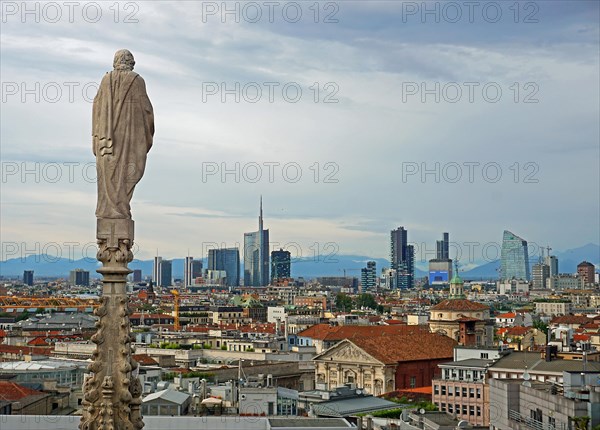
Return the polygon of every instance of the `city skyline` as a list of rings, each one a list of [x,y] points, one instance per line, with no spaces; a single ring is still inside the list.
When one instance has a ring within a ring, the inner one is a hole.
[[[2,242],[26,243],[29,250],[37,243],[93,242],[94,180],[90,136],[89,100],[81,88],[96,88],[116,49],[126,46],[133,52],[156,110],[156,141],[147,165],[148,175],[137,185],[132,210],[136,219],[136,240],[142,258],[151,258],[158,247],[163,255],[180,255],[197,241],[236,243],[254,222],[255,202],[261,193],[269,203],[268,217],[271,234],[309,247],[317,236],[320,243],[335,242],[344,253],[386,257],[386,234],[398,225],[406,225],[420,242],[434,243],[441,231],[450,231],[454,238],[498,243],[498,231],[508,228],[537,243],[550,236],[553,248],[564,250],[600,240],[598,199],[579,198],[579,194],[600,195],[598,161],[598,2],[543,2],[534,23],[514,22],[512,10],[505,9],[499,22],[450,23],[423,20],[420,15],[403,17],[401,5],[390,2],[340,2],[335,23],[311,22],[312,12],[305,9],[302,22],[290,23],[280,18],[275,23],[223,22],[220,16],[202,17],[201,3],[163,5],[141,2],[135,23],[112,22],[107,5],[100,25],[79,21],[22,23],[19,16],[9,16],[3,25],[1,70],[5,87],[2,114]],[[208,94],[207,85],[224,82],[229,89],[258,82],[264,98],[256,103]],[[295,104],[282,99],[281,89],[286,83],[298,83],[304,96]],[[502,99],[495,104],[482,99],[482,87],[495,82],[502,89]],[[422,102],[421,83],[441,91]],[[274,101],[270,103],[265,82],[279,83]],[[456,88],[448,83],[457,83],[464,97],[454,104],[448,99]],[[472,104],[465,82],[478,83]],[[21,83],[28,89],[39,87],[38,97],[21,92]],[[406,84],[416,83],[418,93],[409,97]],[[73,98],[64,83],[73,83]],[[54,101],[57,85],[63,97]],[[322,103],[328,95],[338,103]],[[539,102],[524,103],[526,95]],[[177,19],[177,28],[165,25]],[[302,172],[296,183],[295,169]]]

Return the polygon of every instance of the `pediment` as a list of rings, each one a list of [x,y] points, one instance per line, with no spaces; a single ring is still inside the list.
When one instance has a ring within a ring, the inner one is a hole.
[[[360,364],[375,364],[380,365],[382,363],[349,341],[343,341],[338,344],[325,351],[314,359],[321,361],[345,363]]]

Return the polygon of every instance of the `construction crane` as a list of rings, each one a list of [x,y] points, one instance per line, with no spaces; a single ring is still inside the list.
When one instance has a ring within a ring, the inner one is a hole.
[[[87,299],[68,297],[37,297],[15,296],[0,296],[0,310],[5,311],[9,309],[21,308],[26,309],[51,308],[61,309],[70,308],[75,308],[81,311],[85,310],[87,308],[93,308],[101,306],[97,299]]]
[[[170,292],[173,294],[174,298],[174,327],[175,331],[179,331],[181,329],[180,324],[179,313],[180,295],[179,291],[178,291],[174,289]]]

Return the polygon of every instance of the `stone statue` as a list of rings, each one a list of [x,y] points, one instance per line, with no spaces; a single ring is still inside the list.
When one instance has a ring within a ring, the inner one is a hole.
[[[114,70],[106,74],[102,81],[93,106],[93,149],[97,162],[98,197],[96,210],[97,224],[96,236],[98,245],[97,259],[103,264],[97,271],[103,276],[100,304],[95,310],[97,331],[90,339],[96,346],[83,389],[82,414],[79,430],[141,430],[144,425],[140,410],[142,390],[137,375],[138,365],[133,358],[126,279],[130,271],[127,265],[133,258],[134,222],[131,216],[130,203],[134,189],[144,173],[147,153],[152,145],[154,131],[153,110],[147,95],[143,79],[132,71],[135,63],[133,56],[128,50],[119,50],[114,57]]]
[[[146,162],[146,156],[152,145],[154,130],[153,108],[147,95],[144,79],[132,70],[135,64],[134,58],[130,51],[124,49],[116,52],[113,64],[114,70],[105,74],[93,103],[92,133],[93,137],[93,152],[96,157],[98,194],[96,217],[106,219],[131,219],[130,203],[135,186],[143,175]]]

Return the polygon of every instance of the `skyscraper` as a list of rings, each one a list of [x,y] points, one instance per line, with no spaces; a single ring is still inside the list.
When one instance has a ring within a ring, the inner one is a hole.
[[[555,276],[559,274],[558,264],[558,260],[556,256],[549,255],[545,257],[545,264],[550,267],[549,268],[550,271],[549,274],[550,277]]]
[[[449,233],[445,232],[443,235],[443,239],[436,241],[436,258],[429,260],[429,285],[439,285],[448,284],[452,277],[452,261],[449,257]]]
[[[23,284],[30,286],[33,286],[33,281],[34,271],[32,270],[25,270],[23,276]]]
[[[244,286],[265,286],[269,284],[269,230],[264,230],[263,225],[262,196],[260,202],[259,223],[259,227],[258,231],[244,234]]]
[[[164,288],[171,286],[172,282],[172,260],[161,260],[159,265],[159,269],[160,275],[158,285]]]
[[[158,256],[157,255],[154,259],[152,278],[152,281],[154,285],[158,286],[160,282],[161,278],[160,267],[161,267],[162,257]]]
[[[449,233],[445,232],[443,234],[443,239],[441,240],[436,241],[436,259],[439,260],[448,260],[449,258]]]
[[[527,241],[507,230],[505,230],[503,234],[503,241],[501,251],[501,273],[500,277],[504,280],[517,279],[531,280]]]
[[[226,271],[226,285],[236,287],[240,285],[240,263],[239,248],[223,248],[221,249],[209,249],[208,256],[208,270],[213,271]]]
[[[540,262],[534,265],[532,269],[532,277],[533,289],[545,289],[547,286],[547,280],[550,276],[550,266]]]
[[[76,269],[71,271],[70,272],[70,277],[69,275],[70,283],[71,285],[76,286],[89,286],[89,271],[88,271],[81,269]]]
[[[391,231],[391,253],[390,251],[391,268],[395,270],[396,276],[394,287],[404,289],[413,287],[414,277],[414,247],[408,244],[407,230],[400,226],[398,229]]]
[[[201,275],[202,269],[202,260],[194,260],[192,256],[187,256],[184,260],[184,287],[186,287],[194,284],[195,279]]]
[[[135,269],[134,271],[133,269],[132,279],[134,283],[137,283],[142,281],[142,270],[140,269]]]
[[[291,278],[291,255],[290,251],[279,249],[271,252],[271,280],[286,278]]]
[[[377,286],[376,261],[367,261],[367,267],[361,269],[361,283],[363,292],[368,289],[372,289]]]

